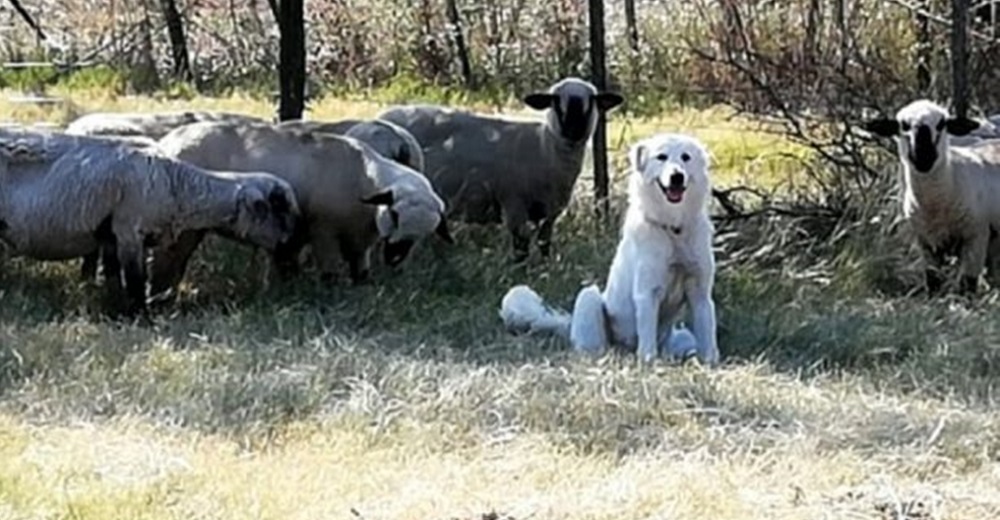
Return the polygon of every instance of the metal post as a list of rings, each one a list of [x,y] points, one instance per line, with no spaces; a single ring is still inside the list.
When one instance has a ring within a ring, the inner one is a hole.
[[[596,127],[593,137],[593,155],[594,189],[598,215],[607,216],[609,212],[609,203],[608,199],[609,185],[607,166],[606,117],[603,110],[599,110]],[[592,75],[592,82],[597,89],[602,92],[606,90],[605,45],[604,16],[603,0],[589,0],[590,34],[590,52]]]

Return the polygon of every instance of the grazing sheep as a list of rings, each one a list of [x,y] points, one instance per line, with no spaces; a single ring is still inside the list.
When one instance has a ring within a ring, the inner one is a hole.
[[[377,119],[371,120],[348,119],[332,122],[292,120],[281,122],[278,126],[286,128],[297,128],[303,130],[353,137],[369,145],[377,152],[384,156],[420,172],[424,172],[424,154],[420,144],[413,135],[403,128],[391,122]]]
[[[0,238],[16,255],[42,260],[64,260],[101,252],[111,301],[120,301],[122,272],[126,289],[125,310],[129,315],[144,310],[146,285],[145,252],[147,245],[190,230],[223,229],[235,237],[271,249],[290,238],[299,211],[290,186],[273,175],[261,173],[252,176],[210,172],[194,166],[108,140],[55,133],[0,131]]]
[[[903,215],[910,222],[926,263],[925,276],[928,293],[937,294],[945,280],[940,270],[947,256],[959,256],[961,277],[960,290],[964,293],[974,292],[987,259],[991,285],[1000,287],[1000,242],[997,238],[1000,224],[1000,142],[991,140],[968,146],[955,146],[950,143],[951,136],[965,136],[977,128],[980,123],[964,117],[951,117],[946,109],[928,100],[922,99],[908,104],[897,112],[894,119],[882,118],[864,122],[864,129],[876,135],[895,138],[902,170],[903,194]]]
[[[704,363],[715,365],[718,361],[715,306],[712,295],[715,273],[715,263],[712,248],[713,227],[707,211],[708,198],[711,192],[707,152],[702,143],[693,137],[679,134],[658,134],[638,142],[631,148],[628,205],[621,236],[603,292],[595,283],[578,292],[572,315],[546,305],[540,296],[525,285],[514,286],[502,299],[500,316],[508,330],[555,333],[569,339],[574,349],[587,354],[600,355],[612,344],[636,350],[641,361],[651,361],[655,356],[684,357],[694,352]],[[685,304],[691,309],[693,332],[676,325]]]
[[[339,252],[349,265],[351,279],[358,284],[369,276],[371,250],[381,237],[385,243],[384,254],[386,263],[394,267],[406,258],[416,240],[434,231],[447,242],[452,241],[444,214],[444,205],[425,177],[411,169],[387,159],[362,142],[352,138],[264,124],[239,125],[223,123],[198,123],[177,129],[161,139],[158,146],[165,154],[211,169],[270,171],[288,181],[294,188],[304,215],[294,240],[274,255],[274,264],[282,275],[296,271],[298,254],[305,245],[310,244],[324,278],[332,277]],[[190,234],[176,244],[177,251],[163,268],[174,284],[182,277],[189,251],[199,238]]]
[[[65,130],[66,134],[95,136],[99,135],[112,136],[141,136],[157,140],[175,128],[196,122],[207,121],[240,123],[263,122],[260,118],[242,114],[223,112],[194,111],[146,113],[110,113],[104,112],[87,114],[72,121]]]
[[[404,127],[424,146],[425,173],[446,200],[451,211],[470,223],[505,223],[512,237],[513,258],[517,263],[525,260],[529,253],[529,222],[538,226],[538,243],[541,254],[548,257],[554,223],[566,207],[583,164],[587,143],[594,132],[599,110],[609,111],[623,102],[621,94],[599,91],[590,83],[576,78],[566,78],[551,86],[548,92],[538,92],[526,95],[523,100],[530,108],[547,111],[545,122],[521,121],[426,105],[400,106],[389,109],[376,116]]]

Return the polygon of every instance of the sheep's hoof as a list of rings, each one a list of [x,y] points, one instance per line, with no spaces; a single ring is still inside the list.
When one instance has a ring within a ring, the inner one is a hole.
[[[510,263],[513,265],[522,265],[526,263],[529,257],[529,253],[526,251],[515,251],[510,258]]]

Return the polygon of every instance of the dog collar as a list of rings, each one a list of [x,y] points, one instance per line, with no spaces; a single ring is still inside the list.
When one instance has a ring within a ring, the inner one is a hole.
[[[644,218],[648,223],[677,235],[681,234],[682,230],[682,226],[674,226],[668,225],[648,218]]]

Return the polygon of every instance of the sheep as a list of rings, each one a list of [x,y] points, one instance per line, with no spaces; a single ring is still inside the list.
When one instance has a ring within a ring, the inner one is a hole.
[[[157,140],[174,128],[201,121],[212,121],[240,123],[263,122],[260,118],[248,115],[225,112],[193,111],[180,111],[176,112],[146,113],[108,113],[104,112],[87,114],[76,119],[69,124],[64,131],[70,135],[141,136]]]
[[[15,255],[44,261],[63,260],[100,253],[105,265],[108,292],[114,302],[121,302],[121,279],[123,274],[126,289],[124,311],[130,316],[146,310],[145,247],[189,230],[220,229],[237,238],[272,250],[291,237],[299,212],[290,184],[267,173],[235,176],[226,172],[211,172],[185,163],[109,140],[54,133],[0,130],[0,238]]]
[[[879,136],[895,138],[901,165],[903,196],[902,204],[903,214],[913,229],[925,263],[925,281],[928,294],[938,294],[944,281],[941,269],[947,256],[958,255],[960,262],[960,292],[964,294],[975,292],[980,274],[988,261],[988,277],[991,285],[1000,287],[1000,241],[996,238],[1000,230],[1000,156],[1000,142],[991,140],[968,146],[955,146],[950,143],[951,136],[964,136],[978,128],[979,122],[963,117],[952,117],[946,109],[929,100],[919,99],[901,108],[893,118],[879,118],[863,122],[863,129]]]
[[[349,266],[351,280],[356,284],[367,281],[370,269],[370,251],[381,238],[384,242],[384,261],[393,268],[406,258],[416,240],[433,231],[448,243],[452,242],[444,212],[444,204],[425,177],[409,168],[387,159],[357,139],[268,124],[241,125],[205,122],[178,128],[159,141],[158,147],[163,153],[207,168],[269,171],[287,180],[295,190],[302,208],[303,220],[292,241],[272,257],[279,274],[286,277],[296,271],[298,254],[305,245],[310,245],[324,280],[331,279],[335,270],[338,249]],[[176,244],[177,251],[162,269],[168,285],[181,279],[189,252],[200,238],[189,234]]]
[[[451,212],[470,223],[487,224],[504,222],[512,238],[513,262],[520,263],[528,258],[530,238],[528,223],[536,224],[539,250],[543,257],[549,257],[554,223],[566,207],[582,167],[587,144],[595,129],[599,110],[608,111],[625,101],[621,95],[611,92],[600,92],[589,82],[576,78],[566,78],[551,86],[547,92],[536,92],[524,96],[523,100],[530,108],[547,112],[545,122],[523,121],[428,105],[391,106],[376,117],[395,123],[406,129],[423,145],[426,165],[425,172],[437,191],[443,195]]]
[[[364,142],[373,148],[376,152],[407,166],[418,172],[424,172],[424,155],[420,144],[413,135],[403,128],[391,122],[377,119],[372,120],[346,119],[341,121],[330,122],[291,120],[279,123],[279,127],[295,128],[337,135],[346,135]]]

